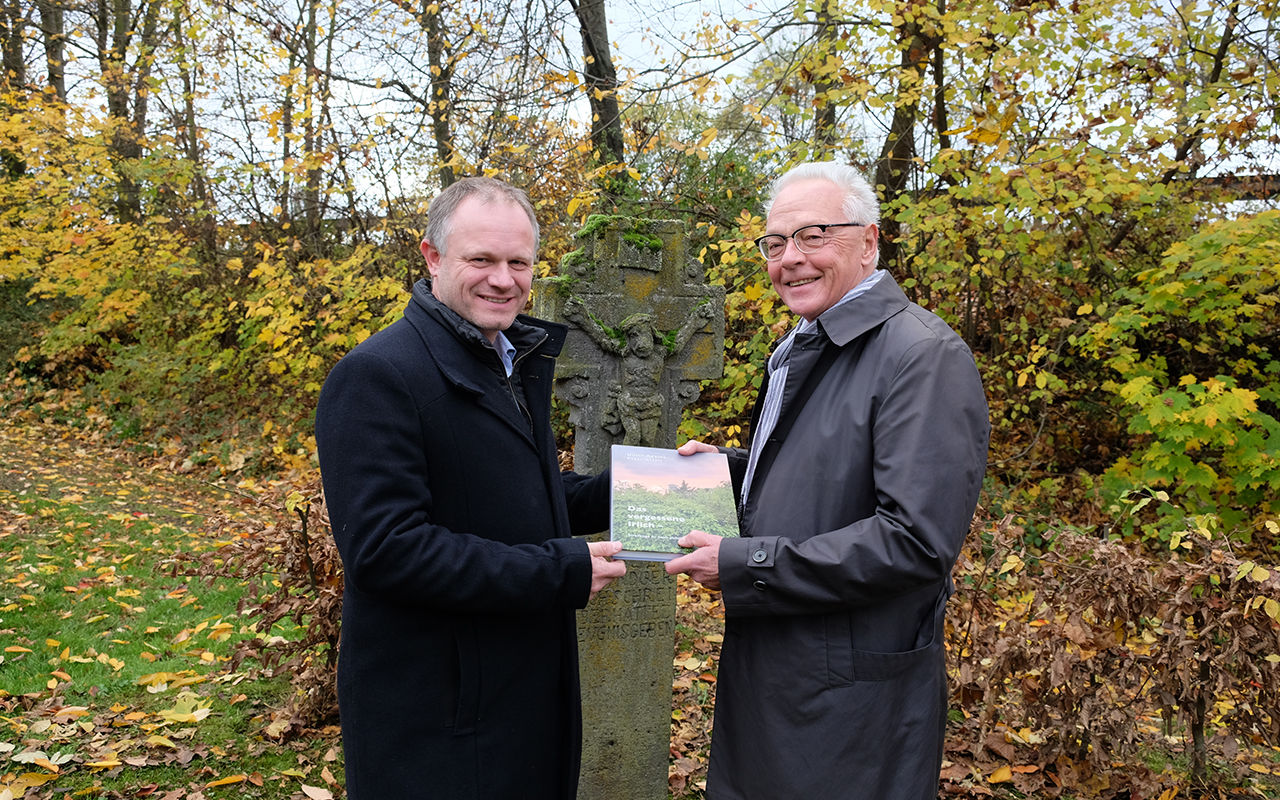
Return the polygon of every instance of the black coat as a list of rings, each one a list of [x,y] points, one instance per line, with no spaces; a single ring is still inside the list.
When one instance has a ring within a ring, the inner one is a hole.
[[[316,435],[329,514],[346,573],[338,683],[348,794],[354,800],[421,798],[574,799],[580,758],[580,714],[574,610],[588,601],[592,569],[587,544],[569,536],[601,530],[608,526],[608,475],[592,479],[559,471],[549,417],[554,359],[563,344],[565,327],[522,317],[505,333],[518,348],[515,383],[507,381],[497,354],[477,331],[436,300],[420,281],[402,319],[355,347],[331,372],[322,391],[316,418]],[[527,415],[516,403],[523,394]]]
[[[763,450],[744,510],[743,538],[722,541],[719,564],[726,614],[707,795],[710,800],[800,798],[815,800],[931,800],[936,797],[947,710],[942,621],[954,562],[969,527],[984,473],[990,427],[984,394],[970,350],[938,317],[911,303],[886,275],[864,295],[820,315],[818,331],[796,337],[778,426]],[[804,403],[800,391],[826,352],[835,358]],[[744,451],[733,451],[731,463],[738,486],[746,463]]]

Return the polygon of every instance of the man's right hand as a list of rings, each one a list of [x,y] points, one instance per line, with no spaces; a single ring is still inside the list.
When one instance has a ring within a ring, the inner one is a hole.
[[[609,560],[611,556],[623,549],[622,543],[613,541],[588,542],[589,549],[592,559],[592,581],[589,599],[592,599],[615,579],[625,574],[626,566],[624,562]]]
[[[664,569],[670,575],[685,573],[708,589],[717,590],[721,589],[718,564],[718,552],[722,541],[721,537],[698,530],[694,530],[676,542],[682,547],[692,547],[696,548],[693,552],[666,562]]]

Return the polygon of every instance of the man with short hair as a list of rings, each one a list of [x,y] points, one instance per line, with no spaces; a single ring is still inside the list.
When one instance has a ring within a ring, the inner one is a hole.
[[[326,380],[317,409],[316,434],[328,509],[346,574],[338,683],[348,797],[357,800],[438,798],[572,800],[576,797],[581,733],[575,611],[626,569],[609,558],[621,545],[570,538],[608,528],[609,474],[589,478],[560,471],[549,416],[554,365],[568,328],[520,315],[529,295],[538,244],[537,218],[524,193],[492,178],[467,178],[449,187],[432,203],[422,248],[431,278],[417,284],[402,319],[363,342],[339,362]]]
[[[878,205],[873,191],[851,167],[827,161],[800,165],[775,182],[760,247],[774,289],[800,322],[775,348],[753,415],[749,450],[728,450],[742,521],[742,538],[724,539],[694,530],[679,542],[697,550],[667,563],[668,573],[686,572],[707,587],[722,589],[726,614],[707,792],[709,800],[835,799],[846,800],[932,800],[936,797],[947,712],[942,613],[953,589],[950,572],[968,530],[984,474],[990,428],[985,398],[973,357],[959,337],[938,317],[909,301],[892,278],[878,269]],[[687,442],[683,454],[717,449],[699,442]]]

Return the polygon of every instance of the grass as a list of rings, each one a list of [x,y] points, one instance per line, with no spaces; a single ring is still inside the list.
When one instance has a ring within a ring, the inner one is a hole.
[[[236,611],[247,586],[232,579],[192,580],[174,555],[180,552],[215,551],[222,544],[204,522],[211,512],[252,515],[251,492],[205,485],[118,462],[99,462],[74,442],[49,442],[30,427],[0,426],[0,706],[0,797],[60,797],[66,793],[118,797],[156,794],[171,799],[242,795],[265,798],[340,796],[342,769],[336,728],[321,730],[314,737],[282,744],[267,734],[272,708],[279,706],[291,690],[287,680],[246,663],[232,670],[232,648],[239,639],[292,634],[289,630],[260,631]]]

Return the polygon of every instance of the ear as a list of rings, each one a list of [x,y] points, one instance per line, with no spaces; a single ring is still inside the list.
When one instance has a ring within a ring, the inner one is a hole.
[[[429,273],[433,280],[437,277],[443,255],[428,240],[422,240],[420,247],[421,251],[426,261]]]
[[[863,266],[873,269],[876,267],[878,260],[878,226],[874,224],[869,224],[861,229],[864,241],[864,245],[862,258]]]

